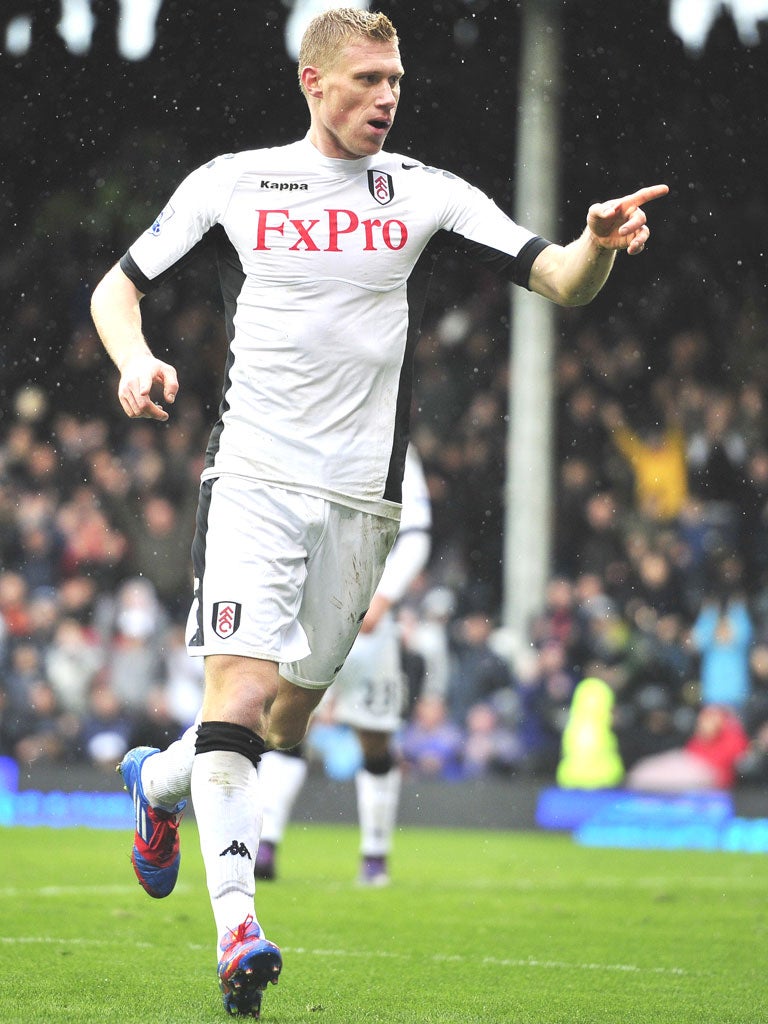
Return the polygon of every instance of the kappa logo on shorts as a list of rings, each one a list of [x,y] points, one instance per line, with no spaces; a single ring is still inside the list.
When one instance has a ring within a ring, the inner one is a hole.
[[[242,607],[240,603],[231,601],[220,601],[213,605],[212,624],[215,634],[225,640],[233,635],[239,627]]]
[[[385,205],[391,202],[394,197],[393,179],[390,174],[377,170],[368,170],[367,174],[369,191],[375,200],[381,205]]]

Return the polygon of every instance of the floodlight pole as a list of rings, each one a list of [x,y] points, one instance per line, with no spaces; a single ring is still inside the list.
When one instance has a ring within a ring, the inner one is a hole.
[[[553,445],[553,373],[556,338],[556,306],[520,288],[511,289],[511,360],[505,501],[503,625],[516,649],[528,645],[531,617],[542,608],[551,564]],[[521,12],[518,137],[515,200],[515,220],[554,241],[558,240],[559,182],[559,124],[562,0],[523,0]]]

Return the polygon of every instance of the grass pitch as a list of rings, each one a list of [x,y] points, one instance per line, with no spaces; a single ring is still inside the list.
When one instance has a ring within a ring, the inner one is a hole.
[[[766,1021],[765,970],[768,935],[768,863],[762,855],[698,852],[652,852],[583,848],[566,836],[550,834],[404,829],[398,836],[392,862],[393,884],[386,890],[357,888],[357,832],[353,826],[294,826],[280,851],[280,880],[257,886],[257,911],[268,936],[282,947],[285,964],[280,984],[267,990],[261,1019],[269,1024],[443,1024],[468,1021],[489,1024],[759,1024]],[[227,1020],[217,992],[213,928],[194,822],[182,824],[183,865],[177,890],[166,900],[153,901],[136,885],[129,860],[130,832],[0,828],[0,1022],[76,1024],[194,1024]]]

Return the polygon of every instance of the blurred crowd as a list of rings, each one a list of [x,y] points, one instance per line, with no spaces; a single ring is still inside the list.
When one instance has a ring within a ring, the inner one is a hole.
[[[693,64],[666,30],[666,12],[642,10],[634,32],[618,32],[598,5],[580,5],[569,20],[563,103],[569,121],[562,148],[563,200],[561,235],[580,230],[586,205],[642,181],[669,180],[674,192],[658,215],[648,255],[618,262],[604,295],[583,310],[560,311],[555,372],[553,559],[545,606],[521,645],[500,628],[509,361],[509,291],[492,273],[448,254],[435,271],[416,354],[413,435],[425,465],[434,510],[431,562],[399,610],[409,702],[400,753],[411,772],[451,779],[524,772],[607,784],[645,776],[648,759],[716,747],[725,784],[768,778],[768,340],[763,244],[768,220],[763,150],[754,146],[754,126],[766,118],[760,82],[768,63],[738,42],[727,17]],[[154,216],[182,173],[218,152],[295,137],[305,115],[300,95],[281,97],[284,117],[256,116],[282,60],[276,49],[254,65],[249,35],[228,40],[248,58],[227,62],[244,80],[223,90],[199,89],[199,63],[185,33],[166,23],[167,68],[189,57],[195,70],[170,88],[151,79],[163,62],[111,83],[121,116],[105,117],[97,61],[72,71],[67,58],[23,66],[5,113],[11,136],[26,141],[0,221],[11,239],[0,261],[4,361],[0,394],[0,751],[24,764],[84,762],[112,767],[126,748],[139,742],[163,746],[193,720],[202,695],[201,662],[186,655],[182,639],[191,590],[190,549],[202,456],[218,408],[226,343],[211,267],[191,264],[146,302],[145,327],[156,353],[179,367],[181,391],[167,425],[125,419],[116,398],[117,378],[89,322],[89,288]],[[456,51],[463,73],[444,60],[444,29],[417,34],[420,61],[438,53],[398,114],[399,145],[471,179],[509,206],[511,153],[496,143],[499,123],[514,123],[515,93],[496,84],[512,42],[495,18],[478,18],[478,50]],[[52,110],[48,131],[28,132],[29,104]],[[654,63],[654,84],[640,96],[629,67]],[[601,771],[582,760],[586,738],[603,757]],[[581,727],[583,708],[596,710],[602,727]],[[402,5],[402,19],[422,17],[413,5]],[[221,116],[223,93],[239,100]],[[672,756],[666,774],[686,760]],[[174,103],[154,103],[166,91]]]
[[[575,690],[584,677],[599,678],[611,692],[611,721],[622,778],[649,757],[684,748],[696,734],[703,709],[727,709],[745,736],[733,749],[729,782],[763,778],[768,733],[768,421],[760,374],[724,374],[705,329],[679,330],[652,351],[629,330],[604,332],[583,314],[563,317],[556,369],[556,498],[553,509],[553,570],[543,611],[531,622],[529,641],[516,647],[499,626],[508,372],[507,290],[480,272],[459,302],[444,302],[452,274],[467,272],[450,264],[428,310],[417,355],[414,437],[425,464],[435,518],[431,562],[399,609],[410,706],[400,738],[401,757],[412,772],[450,779],[522,772],[552,775],[558,770]],[[22,384],[0,423],[0,752],[26,764],[86,762],[111,767],[132,744],[165,745],[193,721],[202,693],[201,662],[186,655],[183,632],[191,591],[189,554],[202,456],[215,409],[224,342],[218,311],[178,282],[160,294],[156,329],[175,342],[183,389],[168,424],[126,420],[116,400],[116,376],[86,318],[73,329],[51,389]]]

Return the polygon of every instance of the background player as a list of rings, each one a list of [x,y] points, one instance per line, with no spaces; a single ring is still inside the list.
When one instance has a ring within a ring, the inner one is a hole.
[[[383,574],[352,650],[327,695],[335,721],[353,727],[361,744],[363,762],[355,777],[357,808],[360,830],[360,884],[380,886],[389,882],[388,862],[396,821],[401,785],[401,770],[393,750],[392,737],[401,724],[408,697],[403,668],[399,630],[393,611],[429,561],[431,511],[427,486],[419,456],[411,444],[406,456],[400,529]],[[258,770],[263,793],[263,817],[260,843],[255,862],[255,875],[262,880],[276,877],[275,856],[296,799],[306,778],[307,765],[299,747],[292,751],[269,751],[262,757]]]

